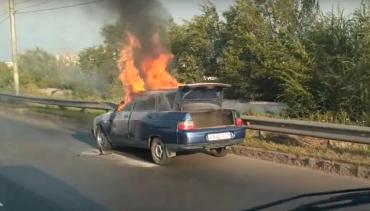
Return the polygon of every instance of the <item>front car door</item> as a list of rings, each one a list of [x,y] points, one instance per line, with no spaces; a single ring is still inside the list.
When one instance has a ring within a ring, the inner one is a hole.
[[[156,110],[156,96],[152,95],[152,96],[141,97],[141,98],[136,100],[134,108],[130,119],[129,130],[129,137],[132,145],[145,148],[147,145],[148,138],[151,134],[153,124],[155,120]]]
[[[134,107],[134,103],[129,103],[131,104],[126,105],[123,111],[117,112],[116,113],[114,118],[112,122],[111,136],[114,141],[118,145],[127,145],[129,142],[129,134],[128,136],[129,128],[129,122],[133,107]]]

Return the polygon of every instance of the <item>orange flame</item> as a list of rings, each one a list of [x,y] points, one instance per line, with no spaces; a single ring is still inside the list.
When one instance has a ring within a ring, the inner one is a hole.
[[[127,42],[125,47],[121,50],[118,65],[120,72],[119,78],[123,85],[125,94],[124,99],[119,106],[117,110],[122,110],[124,106],[132,100],[134,94],[148,90],[168,89],[177,88],[179,84],[174,77],[171,76],[167,70],[167,67],[173,56],[165,51],[162,46],[159,39],[159,34],[155,33],[152,40],[153,52],[141,52],[141,44],[138,38],[131,33],[127,33]],[[135,57],[137,53],[141,53],[138,61]],[[137,63],[139,67],[136,66]]]

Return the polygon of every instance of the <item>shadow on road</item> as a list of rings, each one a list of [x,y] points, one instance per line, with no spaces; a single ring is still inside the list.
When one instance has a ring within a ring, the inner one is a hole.
[[[1,202],[0,210],[52,210],[56,211],[69,210],[109,210],[82,195],[69,185],[56,178],[46,174],[43,172],[33,167],[25,166],[12,166],[8,167],[0,168],[0,204]]]
[[[92,147],[96,148],[96,143],[93,136],[90,131],[86,130],[82,131],[78,130],[76,130],[72,135],[73,138],[83,143],[90,145]]]
[[[370,204],[370,188],[360,188],[358,189],[349,189],[337,191],[321,192],[304,194],[295,196],[290,198],[280,200],[266,204],[254,207],[246,210],[249,211],[255,211],[269,209],[269,208],[273,209],[278,206],[292,201],[304,198],[322,196],[326,197],[331,195],[335,195],[328,198],[318,200],[300,205],[292,210],[296,211],[305,210],[332,210],[348,208],[354,207],[356,206]]]
[[[115,148],[114,152],[118,154],[128,155],[131,157],[148,162],[152,163],[152,161],[149,150],[137,148],[129,147],[117,147],[119,148]]]
[[[146,149],[137,148],[126,146],[128,147],[119,147],[114,149],[114,152],[118,154],[129,155],[129,157],[130,157],[145,161],[152,163],[153,163],[150,153],[150,150]],[[200,153],[209,154],[210,153],[204,150],[194,150],[192,151],[187,151],[177,152],[176,157],[186,156]]]

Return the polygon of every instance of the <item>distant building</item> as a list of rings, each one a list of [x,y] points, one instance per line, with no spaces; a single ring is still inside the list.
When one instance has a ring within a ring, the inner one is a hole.
[[[206,81],[216,81],[219,79],[217,77],[211,76],[203,76],[203,80]]]
[[[5,62],[6,65],[10,68],[14,67],[13,66],[13,62]]]
[[[58,63],[61,63],[65,65],[70,66],[78,65],[79,61],[79,57],[78,55],[70,54],[57,54],[55,57]]]

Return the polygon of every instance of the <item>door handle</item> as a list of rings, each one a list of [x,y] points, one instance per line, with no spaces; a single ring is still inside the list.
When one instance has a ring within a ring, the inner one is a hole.
[[[129,118],[129,115],[124,115],[124,118]]]
[[[150,119],[153,119],[153,116],[152,115],[148,115],[149,120]]]

